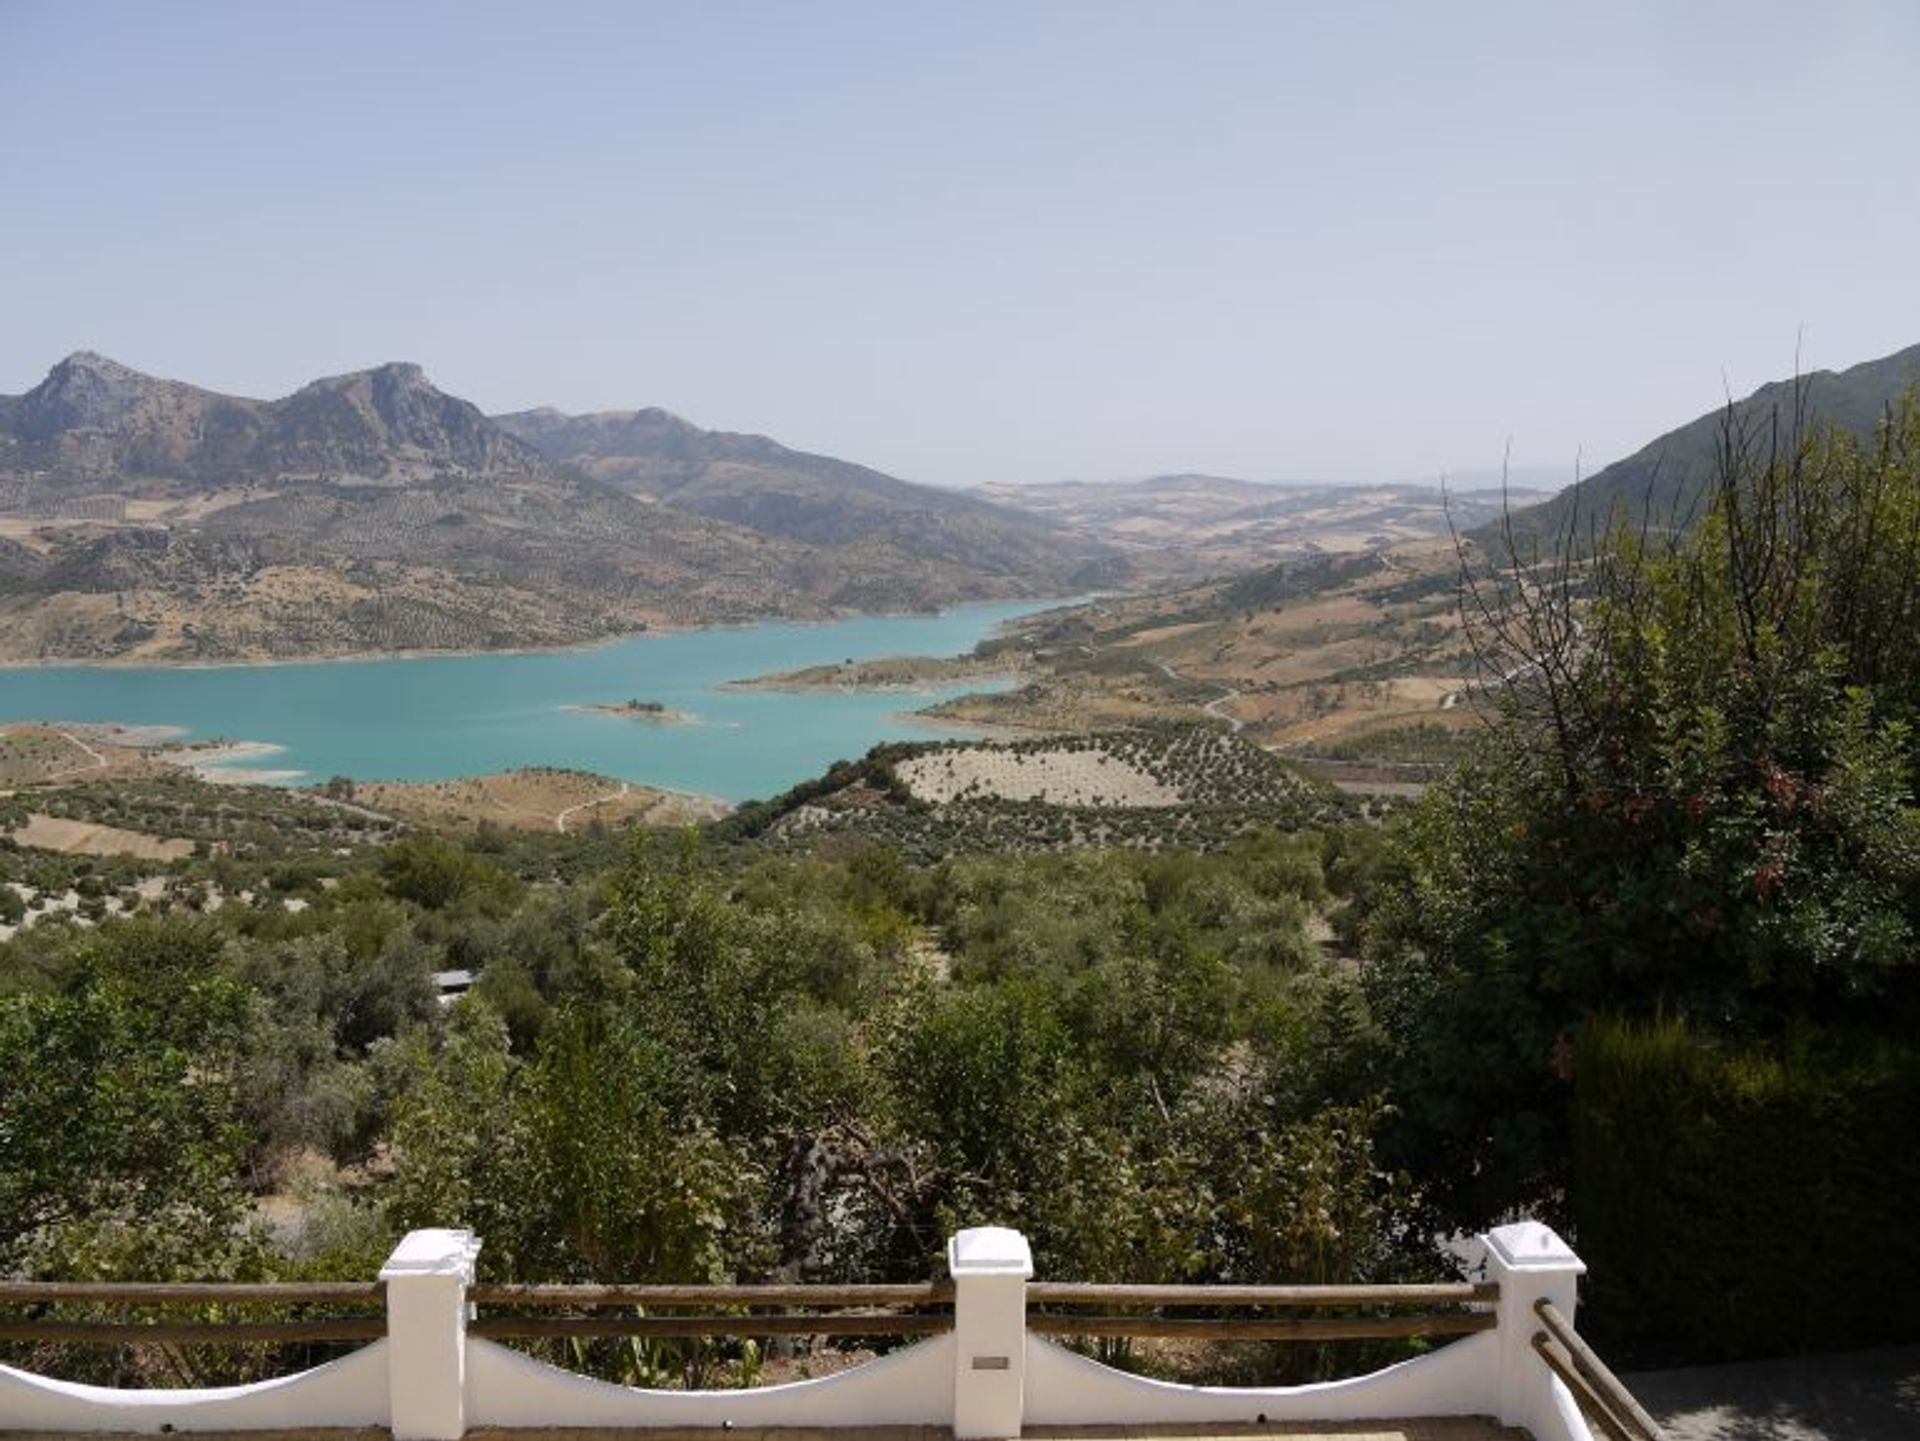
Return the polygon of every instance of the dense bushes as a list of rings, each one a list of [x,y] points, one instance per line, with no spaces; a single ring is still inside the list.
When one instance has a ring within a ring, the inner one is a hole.
[[[247,992],[223,969],[221,939],[204,923],[168,924],[124,922],[78,942],[54,984],[0,997],[0,1274],[42,1267],[76,1277],[106,1275],[131,1262],[163,1280],[190,1266],[218,1276],[243,1246],[237,1227],[245,1209],[243,1128],[238,1083],[248,1017]]]
[[[1723,1043],[1677,1019],[1596,1022],[1581,1039],[1574,1088],[1574,1207],[1581,1255],[1590,1267],[1581,1326],[1619,1359],[1671,1363],[1866,1345],[1920,1335],[1920,1236],[1913,1224],[1920,1174],[1920,1046],[1848,1033],[1798,1030],[1766,1045]]]
[[[1344,1280],[1426,1275],[1408,1180],[1379,1162],[1374,1142],[1386,1113],[1368,1078],[1366,1021],[1351,984],[1309,938],[1309,921],[1333,905],[1322,857],[1352,869],[1354,846],[1265,830],[1209,854],[1111,851],[1036,857],[957,857],[929,867],[871,845],[814,857],[647,837],[595,868],[585,839],[474,848],[423,836],[290,872],[285,861],[219,861],[229,902],[214,913],[34,930],[0,948],[0,1265],[32,1274],[366,1275],[405,1226],[467,1224],[485,1236],[482,1270],[500,1280],[924,1279],[952,1228],[992,1221],[1025,1227],[1047,1275],[1112,1280]],[[635,1349],[608,1343],[569,1360],[627,1380],[715,1379],[713,1347]],[[450,1008],[437,1003],[429,973],[452,965],[480,970],[475,989]],[[1301,1351],[1270,1364],[1296,1377],[1334,1370],[1354,1359]],[[268,880],[283,874],[303,892],[295,911]]]
[[[1783,438],[1771,448],[1730,424],[1714,503],[1689,533],[1657,546],[1618,532],[1594,559],[1521,564],[1483,586],[1480,630],[1504,709],[1499,722],[1460,771],[1431,790],[1405,829],[1397,873],[1370,916],[1368,993],[1391,1043],[1390,1074],[1399,1112],[1390,1154],[1432,1183],[1447,1225],[1480,1224],[1516,1208],[1555,1212],[1568,1194],[1567,1082],[1589,1016],[1680,1014],[1714,1035],[1774,1041],[1797,1029],[1900,1035],[1920,1018],[1920,811],[1913,798],[1920,705],[1920,652],[1889,642],[1920,610],[1920,407],[1909,403],[1868,447],[1843,436]]]

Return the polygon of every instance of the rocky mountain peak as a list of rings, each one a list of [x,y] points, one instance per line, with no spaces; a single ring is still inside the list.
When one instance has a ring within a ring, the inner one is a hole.
[[[393,361],[369,368],[321,378],[310,382],[300,393],[380,392],[390,394],[405,391],[418,391],[441,394],[427,377],[422,366],[415,362]]]
[[[25,439],[38,440],[66,431],[106,429],[164,396],[170,385],[95,352],[83,350],[73,353],[54,366],[40,384],[20,398],[13,410],[13,429]]]
[[[546,474],[548,467],[538,454],[493,425],[471,404],[436,388],[418,363],[399,361],[312,382],[284,399],[267,401],[230,396],[143,374],[97,353],[82,350],[56,364],[37,388],[18,397],[0,397],[0,438],[10,443],[14,465],[64,475],[112,470],[124,476],[208,485],[281,476],[348,475],[406,480],[444,475],[506,479]]]
[[[422,366],[416,362],[392,361],[376,367],[373,373],[376,378],[395,385],[421,386],[432,387]]]
[[[287,438],[305,460],[319,468],[375,475],[416,468],[522,474],[543,468],[539,456],[493,424],[471,403],[437,389],[417,362],[388,362],[369,369],[316,380],[275,407]]]
[[[56,364],[50,372],[49,378],[88,376],[112,379],[149,379],[144,374],[95,351],[82,349],[74,352]]]

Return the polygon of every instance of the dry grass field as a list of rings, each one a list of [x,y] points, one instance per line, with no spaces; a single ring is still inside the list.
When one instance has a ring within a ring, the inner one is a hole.
[[[354,785],[352,799],[355,803],[415,823],[433,826],[477,826],[483,822],[525,830],[578,833],[596,825],[611,827],[633,824],[667,827],[693,824],[725,815],[729,807],[712,798],[635,785],[588,772],[550,768],[531,768],[496,774],[434,782],[364,782]]]
[[[0,725],[0,787],[18,787],[58,783],[105,777],[155,773],[157,765],[145,749],[115,742],[112,727],[50,725],[17,723]]]
[[[7,834],[15,843],[24,847],[70,854],[101,856],[128,856],[136,859],[163,862],[187,858],[194,852],[194,841],[160,837],[115,827],[33,813],[28,815],[24,823]]]

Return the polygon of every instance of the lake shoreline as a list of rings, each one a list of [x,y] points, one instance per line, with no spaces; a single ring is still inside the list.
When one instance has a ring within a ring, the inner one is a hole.
[[[965,658],[1001,628],[1059,604],[1057,600],[968,605],[935,616],[859,617],[839,622],[771,623],[640,635],[624,642],[533,653],[483,652],[458,659],[381,656],[377,662],[267,665],[34,667],[16,669],[0,687],[0,711],[24,724],[128,727],[121,740],[160,741],[211,779],[310,784],[331,777],[433,781],[538,766],[566,767],[732,803],[772,795],[883,742],[926,737],[943,723],[890,714],[1007,683],[979,678],[926,697],[851,693],[742,693],[720,688],[726,681],[860,659],[946,657],[978,674],[986,668]],[[645,724],[621,724],[620,706],[635,697],[693,718],[682,724],[647,715]],[[231,757],[224,767],[207,766],[206,744],[217,739],[283,747]],[[949,736],[977,735],[969,726],[947,724]]]
[[[0,659],[0,674],[10,671],[75,670],[100,671],[139,670],[215,671],[445,659],[561,655],[588,653],[651,637],[745,630],[763,626],[829,627],[857,620],[934,619],[970,609],[1032,604],[1035,608],[1016,619],[1086,602],[1090,597],[1018,597],[961,601],[936,610],[852,611],[840,615],[801,618],[773,616],[744,620],[682,625],[660,624],[590,639],[546,645],[317,652],[311,655],[218,659],[180,659],[133,656]],[[1014,622],[1008,619],[995,632]]]

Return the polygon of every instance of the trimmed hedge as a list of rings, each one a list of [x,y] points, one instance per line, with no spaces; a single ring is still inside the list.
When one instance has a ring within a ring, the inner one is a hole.
[[[1639,1365],[1731,1360],[1920,1339],[1920,1047],[1807,1027],[1773,1046],[1719,1044],[1675,1019],[1646,1022],[1602,1021],[1589,1027],[1578,1048],[1574,1090],[1574,1213],[1578,1251],[1590,1267],[1579,1325],[1610,1356]]]

